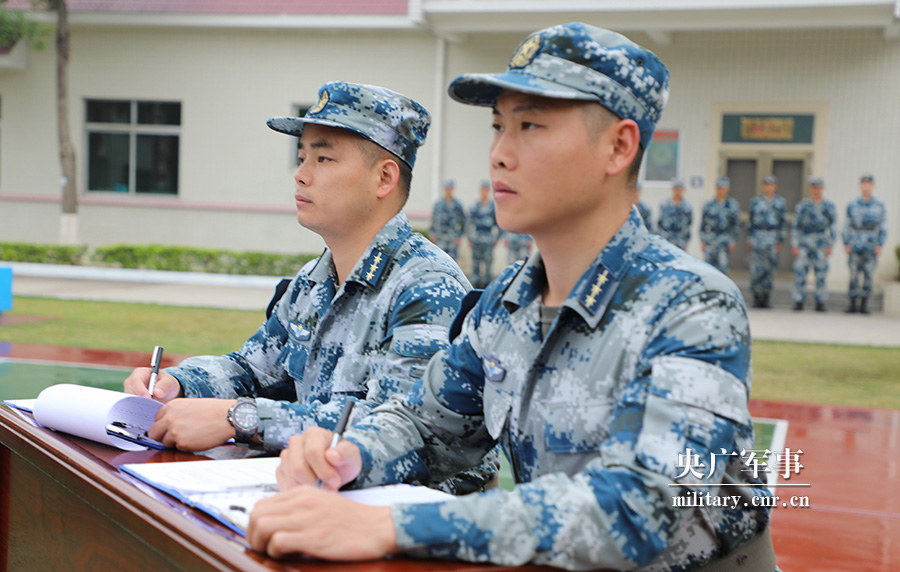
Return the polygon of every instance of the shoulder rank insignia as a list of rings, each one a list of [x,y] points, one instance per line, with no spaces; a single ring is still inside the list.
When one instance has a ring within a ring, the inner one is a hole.
[[[304,324],[300,322],[292,321],[289,324],[289,334],[295,339],[299,341],[308,341],[311,337],[311,330]]]
[[[500,382],[504,379],[506,371],[500,364],[499,360],[493,357],[485,357],[482,361],[483,369],[486,377],[489,381],[496,382]]]
[[[598,266],[591,285],[584,293],[580,300],[582,304],[591,314],[595,313],[602,299],[604,291],[604,285],[609,281],[609,274],[607,269]]]
[[[387,256],[377,248],[373,248],[362,269],[362,278],[372,286],[376,285],[387,263]]]

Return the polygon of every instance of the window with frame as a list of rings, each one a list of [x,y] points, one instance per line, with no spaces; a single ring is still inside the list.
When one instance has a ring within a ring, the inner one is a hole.
[[[179,144],[181,128],[181,102],[87,99],[86,104],[87,172],[87,190],[92,191],[108,191],[132,194],[178,194],[179,169]]]

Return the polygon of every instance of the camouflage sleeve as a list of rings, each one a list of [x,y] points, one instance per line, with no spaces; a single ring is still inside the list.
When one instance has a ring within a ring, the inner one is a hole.
[[[730,242],[732,245],[736,243],[740,233],[741,217],[740,205],[735,201],[731,210],[730,208],[731,218]]]
[[[852,238],[852,218],[851,209],[852,203],[846,208],[846,214],[844,223],[841,235],[842,241],[845,246],[850,246],[850,242]]]
[[[836,229],[837,215],[836,208],[832,202],[827,208],[827,213],[829,224],[827,231],[828,241],[828,246],[829,248],[833,247],[836,237]]]
[[[714,238],[714,234],[712,230],[712,224],[710,212],[708,207],[704,206],[701,212],[700,227],[700,232],[699,236],[702,243],[707,244],[711,244]]]
[[[778,222],[777,235],[777,243],[784,244],[787,232],[787,210],[786,203],[782,200],[777,206],[777,217]]]
[[[636,376],[626,385],[611,421],[610,434],[593,461],[573,476],[553,472],[509,491],[493,491],[448,502],[423,505],[396,505],[391,509],[400,548],[415,554],[515,565],[531,562],[571,569],[631,569],[648,564],[667,547],[685,512],[673,507],[671,483],[677,483],[676,453],[690,447],[705,459],[722,448],[732,450],[753,436],[747,408],[750,331],[742,302],[717,291],[681,298],[657,323],[656,334],[641,352]],[[433,382],[430,374],[414,406],[423,418],[415,429],[390,421],[368,435],[356,433],[353,439],[364,449],[366,463],[403,470],[423,470],[424,461],[441,466],[441,459],[425,450],[431,449],[461,458],[450,444],[460,439],[476,449],[489,441],[482,428],[488,420],[478,418],[481,387],[468,372],[451,383]],[[442,430],[429,423],[430,410],[442,411],[445,422]],[[712,478],[720,480],[727,460],[720,455]],[[454,344],[447,356],[464,353],[464,348]],[[444,382],[450,381],[451,370],[440,368]],[[384,455],[395,455],[396,463],[384,464]],[[458,365],[468,368],[475,365],[466,360]]]
[[[355,401],[353,419],[359,419],[392,396],[405,394],[417,379],[421,377],[429,360],[434,353],[449,345],[449,327],[453,320],[459,303],[466,291],[465,285],[453,276],[440,272],[424,272],[417,275],[407,288],[401,289],[392,304],[385,336],[375,354],[364,356],[345,356],[346,367],[367,368],[365,376],[368,380],[364,396],[342,390],[338,379],[334,380],[333,392],[327,404],[317,401],[304,403],[258,400],[260,420],[259,429],[267,449],[280,449],[285,447],[290,437],[314,425],[333,429],[345,402],[351,400]]]
[[[683,230],[683,237],[684,243],[686,246],[689,242],[692,234],[693,210],[688,205],[687,207],[685,224]]]
[[[886,208],[882,202],[880,205],[880,211],[878,227],[878,232],[876,240],[877,247],[881,247],[885,244],[887,233]]]
[[[795,248],[799,247],[800,237],[798,232],[799,228],[800,220],[802,216],[802,203],[798,203],[795,208],[794,213],[794,217],[793,221],[791,225],[791,247]]]

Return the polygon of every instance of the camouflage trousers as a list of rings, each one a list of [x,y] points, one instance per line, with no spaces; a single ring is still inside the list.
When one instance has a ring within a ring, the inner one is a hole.
[[[748,260],[750,272],[751,288],[754,297],[764,299],[770,295],[773,285],[775,270],[777,266],[778,258],[778,251],[775,245],[769,246],[753,246],[749,254]]]
[[[436,237],[434,241],[437,246],[451,257],[454,261],[458,260],[458,255],[457,238],[450,238]]]
[[[865,252],[852,252],[849,256],[849,267],[850,271],[849,294],[850,298],[869,298],[872,293],[873,277],[877,263],[877,259],[873,251],[867,251]]]
[[[801,246],[793,265],[795,276],[794,286],[792,290],[792,297],[795,302],[804,303],[806,295],[806,278],[811,268],[815,277],[815,302],[823,305],[829,296],[826,287],[826,276],[829,268],[829,264],[825,249],[807,248]]]
[[[706,243],[705,257],[705,261],[716,268],[723,273],[727,274],[730,268],[730,252],[728,243]]]
[[[491,270],[493,262],[493,243],[476,243],[472,244],[472,285],[476,288],[483,288],[489,284],[492,278],[491,274]]]

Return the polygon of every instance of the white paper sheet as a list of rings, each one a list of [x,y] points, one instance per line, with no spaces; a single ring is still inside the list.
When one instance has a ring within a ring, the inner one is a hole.
[[[259,458],[180,462],[125,464],[120,468],[149,484],[167,492],[217,518],[224,523],[235,527],[238,532],[245,531],[249,522],[249,515],[257,501],[277,493],[275,473],[280,463],[280,457],[263,457]],[[400,484],[340,492],[342,496],[360,503],[372,505],[412,504],[449,501],[458,498],[443,492],[425,487]]]
[[[37,398],[33,406],[34,419],[43,426],[119,448],[132,451],[145,450],[145,446],[133,443],[108,435],[105,426],[115,421],[122,422],[137,426],[146,431],[154,422],[154,416],[162,404],[152,399],[104,389],[67,384],[59,384],[44,389]]]

